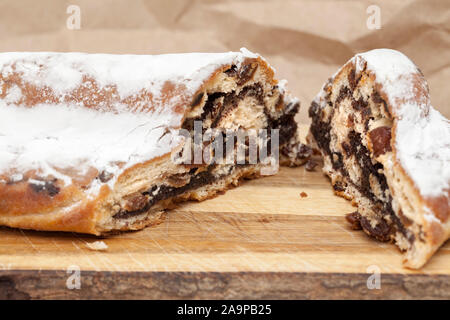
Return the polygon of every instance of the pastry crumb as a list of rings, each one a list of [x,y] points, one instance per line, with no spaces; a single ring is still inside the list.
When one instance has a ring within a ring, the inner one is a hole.
[[[350,213],[345,216],[346,220],[349,222],[351,230],[360,230],[362,229],[361,222],[361,216],[359,212],[357,211]]]
[[[305,169],[308,171],[315,171],[315,167],[319,164],[315,161],[310,159],[311,160],[308,160],[305,166]]]
[[[106,243],[102,241],[97,241],[90,243],[86,243],[87,248],[91,250],[100,251],[104,251],[108,249],[108,247]]]

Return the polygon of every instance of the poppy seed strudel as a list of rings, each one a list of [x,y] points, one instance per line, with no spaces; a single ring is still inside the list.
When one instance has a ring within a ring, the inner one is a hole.
[[[0,225],[35,230],[69,231],[99,235],[122,230],[135,230],[160,222],[165,209],[180,201],[205,199],[238,183],[240,179],[259,176],[264,168],[271,167],[267,161],[249,162],[206,161],[202,156],[199,162],[187,162],[183,152],[191,149],[193,139],[180,134],[181,130],[191,135],[197,122],[202,135],[209,129],[236,131],[267,130],[268,144],[266,152],[270,164],[276,155],[271,153],[276,142],[281,164],[302,164],[307,156],[297,156],[291,150],[300,147],[297,135],[297,125],[294,119],[299,107],[298,100],[290,97],[282,82],[275,81],[273,70],[262,57],[243,49],[239,52],[210,54],[202,53],[159,55],[116,55],[69,53],[0,53]],[[216,148],[207,148],[208,143],[200,141],[200,151],[215,152]],[[246,139],[243,144],[245,159],[248,145]],[[271,138],[274,131],[278,131],[277,142]],[[232,142],[232,149],[241,145]]]
[[[357,204],[358,211],[347,216],[354,228],[360,228],[373,237],[382,241],[394,241],[405,253],[405,265],[412,268],[420,268],[449,237],[450,233],[449,202],[450,182],[450,122],[431,106],[427,84],[420,70],[403,54],[395,50],[379,49],[357,55],[344,65],[326,84],[312,103],[309,112],[312,122],[308,139],[314,147],[319,149],[324,159],[323,171],[330,177],[335,192]]]

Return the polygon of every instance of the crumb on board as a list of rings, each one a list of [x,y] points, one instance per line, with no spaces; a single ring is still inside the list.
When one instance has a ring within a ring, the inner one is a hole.
[[[108,247],[106,243],[102,241],[97,241],[90,243],[86,243],[87,248],[91,250],[100,251],[104,251],[108,249]]]
[[[306,192],[301,192],[300,195],[300,197],[304,198],[308,196]]]
[[[269,218],[265,217],[263,217],[259,219],[258,218],[258,222],[265,223],[269,223],[270,222]]]

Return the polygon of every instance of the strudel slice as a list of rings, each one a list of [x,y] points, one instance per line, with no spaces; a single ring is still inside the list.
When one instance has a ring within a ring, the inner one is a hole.
[[[290,97],[283,83],[276,80],[272,69],[262,57],[243,49],[239,52],[211,54],[203,53],[159,55],[116,55],[69,53],[0,53],[0,225],[37,230],[68,231],[100,235],[122,230],[136,230],[161,221],[165,209],[182,200],[203,200],[236,184],[242,179],[276,172],[277,160],[289,165],[301,164],[306,160],[291,150],[300,148],[294,117],[299,109],[299,100]]]
[[[336,194],[353,200],[358,207],[358,211],[347,216],[354,228],[360,228],[373,237],[381,241],[394,241],[405,254],[405,265],[412,268],[420,268],[449,237],[450,231],[449,207],[450,177],[450,122],[431,106],[427,84],[420,70],[403,54],[395,50],[379,49],[356,55],[341,68],[326,84],[312,103],[309,112],[312,122],[310,129],[309,140],[322,153],[324,160],[323,171],[330,177]]]

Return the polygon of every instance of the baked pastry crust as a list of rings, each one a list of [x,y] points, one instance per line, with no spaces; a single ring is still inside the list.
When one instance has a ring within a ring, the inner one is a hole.
[[[263,58],[243,48],[241,51],[216,54],[183,54],[152,56],[63,53],[0,53],[0,152],[5,155],[0,161],[0,225],[34,230],[67,231],[98,235],[127,230],[137,230],[162,221],[165,210],[180,201],[205,199],[238,183],[240,179],[256,177],[268,165],[261,163],[239,166],[234,164],[216,165],[185,165],[174,160],[183,149],[186,142],[179,135],[179,129],[191,130],[189,123],[196,119],[203,120],[204,129],[214,126],[221,129],[280,129],[280,146],[297,145],[297,127],[294,117],[299,107],[299,101],[290,97],[283,84],[276,80],[272,69]],[[290,157],[286,151],[280,158],[283,163],[301,164],[305,159]]]
[[[354,227],[359,224],[365,232],[381,241],[394,241],[405,254],[405,266],[412,268],[421,268],[439,247],[450,237],[449,205],[450,179],[450,122],[431,106],[428,86],[420,70],[403,54],[395,50],[379,49],[356,55],[331,77],[311,104],[309,114],[312,119],[308,141],[315,148],[319,149],[324,159],[323,171],[330,177],[336,194],[353,201],[358,207],[358,212],[347,217]]]

